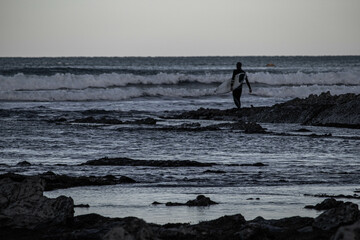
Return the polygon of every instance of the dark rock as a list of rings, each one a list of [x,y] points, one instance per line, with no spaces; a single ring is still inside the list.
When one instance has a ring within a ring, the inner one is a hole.
[[[332,208],[326,211],[314,219],[313,227],[316,228],[326,231],[333,229],[337,229],[340,226],[354,223],[360,217],[360,213],[358,209],[358,205],[348,202],[344,203],[335,208]]]
[[[161,205],[162,203],[155,201],[151,204],[154,205]]]
[[[88,204],[78,204],[73,206],[75,207],[73,208],[88,208],[91,206]]]
[[[348,195],[341,194],[337,195],[321,194],[313,194],[315,195],[309,194],[304,194],[304,196],[308,196],[324,198],[336,198],[353,199],[360,199],[360,196],[358,194]]]
[[[185,203],[170,202],[168,202],[164,205],[169,206],[185,206]]]
[[[136,181],[126,176],[122,176],[119,178],[109,175],[104,177],[100,177],[90,176],[89,177],[83,176],[75,177],[64,175],[58,175],[50,171],[37,175],[45,182],[44,187],[44,191],[49,191],[57,189],[61,189],[82,186],[94,186],[111,185],[127,183],[135,183]],[[20,175],[12,173],[8,173],[0,175],[0,179],[9,178],[15,181],[19,182],[24,180],[27,176]]]
[[[224,216],[214,220],[199,223],[190,227],[193,231],[197,233],[197,235],[203,237],[199,239],[243,239],[238,237],[238,231],[242,229],[246,224],[246,219],[240,214],[229,216]],[[187,238],[182,238],[185,239]]]
[[[341,201],[338,201],[333,198],[328,198],[330,199],[325,199],[324,201],[320,203],[315,205],[316,206],[311,205],[305,206],[305,208],[319,210],[326,210],[338,207],[339,206],[345,202]]]
[[[155,125],[157,122],[157,120],[153,118],[147,117],[149,118],[142,119],[131,121],[126,121],[125,124],[140,124]]]
[[[124,123],[120,120],[116,119],[112,119],[104,117],[103,117],[99,119],[95,119],[95,118],[91,116],[92,117],[81,118],[83,119],[77,119],[73,121],[76,123],[86,123],[103,124],[110,124],[114,125],[118,124],[122,124]]]
[[[217,204],[219,204],[209,199],[211,198],[208,197],[203,196],[205,195],[198,195],[196,199],[187,201],[186,203],[180,203],[174,202],[176,203],[171,202],[167,202],[166,205],[167,206],[190,206],[188,207],[197,206],[208,206]]]
[[[24,161],[17,163],[16,166],[21,166],[22,167],[27,166],[31,166],[31,163],[30,163],[26,161]]]
[[[205,195],[198,195],[196,199],[192,200],[190,200],[185,204],[188,206],[207,206],[217,204],[219,204],[215,202],[209,199],[211,198],[207,197],[203,196]]]
[[[247,166],[262,167],[267,166],[269,165],[259,162],[251,164],[245,163],[247,164],[240,164],[240,166]]]
[[[304,128],[300,128],[302,129],[298,129],[293,132],[310,132],[312,131]]]
[[[245,124],[245,133],[250,133],[248,134],[257,133],[265,133],[266,131],[266,129],[262,128],[261,125],[258,124],[254,122],[249,122]]]
[[[331,239],[332,240],[356,240],[360,239],[360,220],[358,220],[358,221],[351,225],[345,226],[339,228],[336,233]]]
[[[297,123],[305,125],[325,126],[336,127],[360,128],[360,95],[350,94],[336,95],[332,96],[329,92],[318,95],[310,95],[306,98],[302,99],[296,98],[281,104],[277,104],[270,107],[260,107],[242,108],[240,112],[235,109],[222,110],[216,109],[207,109],[201,108],[195,111],[189,111],[169,117],[175,119],[200,119],[213,120],[236,121],[258,122],[281,123]],[[250,127],[247,131],[252,132],[254,128]],[[259,127],[259,130],[254,129],[258,131],[263,132]]]
[[[74,212],[73,207],[73,201],[70,197],[61,196],[55,199],[50,199],[44,196],[43,197],[44,181],[38,177],[24,177],[22,181],[15,181],[10,178],[4,178],[0,179],[0,217],[1,227],[33,229],[42,224],[51,224],[56,225],[69,223],[73,217]]]
[[[220,129],[219,125],[212,125],[200,127],[202,125],[194,123],[196,124],[183,124],[179,126],[169,126],[158,128],[158,130],[166,131],[170,131],[187,132],[197,132],[212,131],[216,131],[220,130]]]
[[[118,182],[121,183],[136,183],[136,181],[135,180],[125,176],[121,176]]]
[[[80,165],[104,166],[102,165],[111,166],[142,166],[163,167],[204,167],[216,165],[217,164],[211,163],[204,163],[195,161],[185,160],[182,161],[178,160],[135,160],[128,158],[109,158],[105,157],[97,160],[90,160]]]

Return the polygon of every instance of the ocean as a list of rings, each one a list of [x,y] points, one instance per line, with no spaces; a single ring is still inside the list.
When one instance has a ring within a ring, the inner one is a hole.
[[[188,111],[203,108],[229,109],[235,107],[231,94],[214,95],[214,90],[224,80],[230,78],[237,62],[242,61],[254,93],[249,94],[247,86],[243,86],[242,107],[269,106],[295,98],[302,98],[328,91],[333,95],[348,93],[360,94],[360,56],[321,56],[317,57],[296,56],[292,57],[148,57],[0,58],[0,174],[10,172],[33,175],[48,171],[74,176],[103,176],[107,175],[128,176],[138,182],[134,184],[80,187],[45,192],[47,197],[71,196],[77,204],[89,204],[91,208],[75,208],[75,214],[97,213],[109,217],[135,216],[154,223],[183,222],[195,223],[216,218],[221,216],[242,213],[247,220],[260,216],[273,219],[298,215],[313,217],[319,215],[317,211],[304,209],[305,205],[319,203],[321,199],[304,194],[352,194],[360,188],[360,150],[359,129],[335,128],[281,124],[259,123],[274,133],[293,133],[287,136],[272,134],[246,134],[241,131],[224,130],[216,131],[167,131],[142,124],[119,124],[83,123],[77,120],[91,117],[95,119],[107,118],[123,121],[132,121],[151,117],[157,120],[156,125],[169,126],[178,126],[182,124],[199,124],[203,127],[214,122],[203,120],[180,120],[165,117]],[[180,168],[135,166],[77,166],[82,163],[105,157],[124,157],[140,160],[188,160],[221,164],[211,167],[184,167]],[[151,202],[185,202],[202,193],[220,204],[208,207],[167,207],[163,205],[152,205]],[[296,130],[304,127],[316,134],[331,134],[331,137],[314,138]],[[265,167],[239,165],[263,162]],[[16,166],[20,161],[28,161],[32,166]],[[217,173],[206,170],[222,171]]]

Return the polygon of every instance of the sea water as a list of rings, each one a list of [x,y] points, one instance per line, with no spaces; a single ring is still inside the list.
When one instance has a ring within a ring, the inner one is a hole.
[[[260,215],[266,218],[277,218],[295,216],[317,216],[320,212],[304,209],[305,205],[319,203],[322,199],[303,195],[320,193],[335,194],[353,194],[360,184],[360,130],[352,129],[305,126],[312,133],[320,135],[331,134],[327,137],[314,138],[296,131],[304,127],[297,124],[260,124],[270,131],[277,133],[291,133],[286,136],[274,134],[246,134],[241,131],[226,130],[193,132],[165,131],[142,125],[123,125],[76,123],[75,120],[88,117],[117,119],[123,121],[130,121],[150,117],[157,120],[157,125],[176,126],[186,123],[198,123],[204,126],[218,123],[217,121],[183,120],[173,120],[165,117],[179,113],[200,108],[230,109],[234,107],[231,94],[214,95],[214,89],[223,81],[231,76],[237,62],[242,61],[254,93],[249,95],[246,84],[243,89],[242,106],[249,107],[268,106],[295,98],[329,91],[334,95],[346,93],[360,94],[360,56],[319,57],[176,57],[80,58],[0,58],[0,173],[12,172],[30,175],[51,171],[72,176],[102,176],[110,174],[118,177],[124,175],[135,179],[138,183],[124,185],[80,187],[46,192],[45,196],[54,197],[61,195],[71,196],[77,204],[83,203],[91,206],[87,209],[76,208],[75,214],[97,213],[112,217],[136,216],[155,223],[179,222],[195,222],[212,219],[225,215],[242,213],[248,220]],[[126,157],[139,160],[190,160],[221,164],[211,167],[187,167],[177,168],[101,166],[77,166],[82,163],[104,157]],[[208,207],[167,207],[163,205],[152,206],[151,202],[185,202],[202,193],[220,204]],[[267,167],[238,166],[230,165],[263,162]],[[15,166],[20,161],[29,161],[32,165],[27,167]],[[220,170],[225,173],[210,173],[205,170]],[[274,67],[265,67],[269,63],[274,63]],[[55,121],[62,118],[68,120],[64,122]]]

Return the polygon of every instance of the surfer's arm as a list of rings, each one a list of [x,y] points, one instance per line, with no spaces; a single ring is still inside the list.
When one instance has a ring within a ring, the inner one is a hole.
[[[248,79],[247,75],[245,75],[245,77],[246,83],[249,89],[249,92],[252,93],[252,90],[249,82]]]

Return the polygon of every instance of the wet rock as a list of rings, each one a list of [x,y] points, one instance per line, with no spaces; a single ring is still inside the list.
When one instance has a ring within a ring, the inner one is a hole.
[[[201,239],[242,239],[237,236],[239,230],[240,230],[245,226],[246,222],[245,218],[240,214],[229,216],[224,216],[214,220],[204,222],[191,226],[191,228],[197,235]],[[185,239],[187,238],[182,238]]]
[[[245,129],[245,133],[253,134],[254,133],[265,133],[266,131],[266,129],[265,129],[258,124],[254,122],[249,122],[247,123],[246,123],[244,127]]]
[[[326,126],[337,127],[360,128],[360,95],[350,94],[336,95],[332,96],[329,92],[318,95],[310,95],[305,99],[296,98],[281,104],[276,104],[270,107],[259,107],[243,108],[239,111],[235,109],[219,110],[221,109],[209,109],[201,108],[195,111],[188,111],[168,118],[176,119],[200,119],[213,120],[236,121],[258,122],[279,123],[297,123],[305,125]]]
[[[27,161],[24,161],[17,163],[16,166],[19,166],[23,167],[28,166],[32,166],[30,165],[32,164]]]
[[[338,201],[333,198],[329,198],[327,199],[326,199],[322,202],[313,206],[314,205],[309,205],[305,206],[305,208],[319,210],[326,210],[330,209],[335,208],[343,204],[345,202],[341,201]]]
[[[0,179],[0,217],[1,227],[33,229],[43,224],[47,224],[60,225],[68,223],[73,217],[74,212],[73,209],[73,201],[70,197],[61,196],[55,199],[51,199],[43,196],[44,182],[40,177],[25,177],[23,180],[19,181],[8,178],[4,178]]]
[[[157,120],[153,118],[147,117],[149,118],[142,119],[131,121],[126,121],[125,124],[140,124],[155,125],[157,122]]]
[[[240,164],[240,166],[247,166],[262,167],[267,166],[269,165],[259,162],[255,163],[250,163]]]
[[[88,208],[91,206],[88,204],[78,204],[73,206],[75,207],[73,208]]]
[[[110,118],[103,117],[99,119],[95,119],[95,118],[91,116],[92,117],[88,117],[74,120],[75,123],[86,123],[103,124],[110,124],[114,125],[119,124],[123,124],[123,122],[121,120]]]
[[[128,158],[109,158],[105,157],[100,159],[88,161],[80,165],[102,166],[104,165],[109,166],[142,166],[163,167],[204,167],[216,165],[217,164],[211,163],[204,163],[195,161],[185,160],[182,161],[178,160],[136,160]]]
[[[348,195],[341,194],[337,195],[323,194],[304,194],[304,196],[308,196],[324,198],[336,198],[353,199],[360,199],[360,196],[358,194]]]
[[[82,176],[76,177],[64,175],[58,175],[50,171],[38,175],[44,182],[44,190],[49,191],[57,189],[62,189],[81,186],[95,186],[110,185],[131,183],[135,183],[136,181],[128,177],[122,176],[119,178],[109,175],[104,177],[88,176]],[[22,181],[27,178],[27,176],[11,173],[9,173],[0,175],[0,179],[9,178],[15,181]]]
[[[98,240],[114,240],[118,239],[131,240],[135,240],[158,239],[156,234],[153,230],[151,225],[140,219],[133,217],[121,218],[108,218],[95,214],[88,214],[75,217],[72,224],[64,228],[48,228],[42,236],[42,239],[64,240],[68,239],[89,240],[87,239]]]
[[[360,239],[360,220],[351,225],[340,227],[334,236],[332,236],[331,240],[356,240]]]
[[[294,131],[295,132],[310,132],[312,131],[304,128],[301,128]]]
[[[125,176],[121,176],[119,180],[118,179],[118,183],[135,183],[137,182],[133,179]]]
[[[177,126],[169,126],[158,128],[158,130],[167,131],[171,131],[188,132],[197,132],[212,131],[216,131],[220,130],[220,129],[218,125],[202,126],[200,124],[196,123],[192,124],[184,124]]]
[[[187,201],[186,203],[176,203],[170,202],[166,203],[166,206],[190,206],[188,207],[197,206],[208,206],[218,204],[210,199],[210,198],[203,195],[198,195],[196,199]]]
[[[332,208],[326,211],[320,215],[314,220],[313,227],[326,231],[338,228],[339,226],[351,224],[358,220],[360,213],[358,209],[358,205],[354,204],[355,203],[345,202],[347,203],[343,203],[337,207],[336,208]]]
[[[192,200],[190,200],[185,204],[188,206],[207,206],[216,204],[219,204],[215,202],[210,199],[210,198],[203,195],[198,195],[196,199]]]

